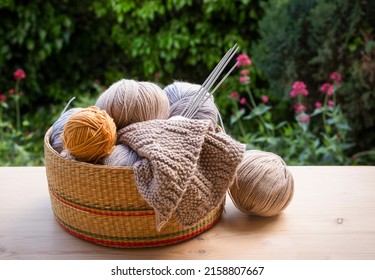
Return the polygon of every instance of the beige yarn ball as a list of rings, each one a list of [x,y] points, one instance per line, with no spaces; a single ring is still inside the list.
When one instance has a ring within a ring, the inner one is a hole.
[[[101,109],[106,111],[113,119],[116,125],[118,130],[130,124],[138,122],[156,119],[167,119],[170,111],[170,107],[168,98],[162,89],[155,83],[143,81],[141,82],[135,80],[125,79],[121,79],[113,84],[104,92],[99,97],[95,105]]]
[[[250,150],[245,152],[244,158],[240,164],[237,173],[237,178],[233,185],[229,188],[229,193],[235,206],[240,210],[247,214],[268,217],[277,215],[283,211],[289,204],[293,198],[294,190],[294,180],[292,175],[282,158],[273,153],[254,150]]]

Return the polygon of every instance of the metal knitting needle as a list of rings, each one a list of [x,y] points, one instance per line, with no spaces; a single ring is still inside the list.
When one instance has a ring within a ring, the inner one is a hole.
[[[224,56],[216,66],[215,68],[210,74],[204,82],[202,86],[194,96],[193,98],[185,108],[182,114],[183,115],[188,116],[190,113],[191,109],[197,102],[202,93],[205,89],[207,84],[210,83],[212,79],[215,79],[215,77],[213,77],[217,71],[218,67],[222,67],[223,61],[226,60],[229,54],[232,50],[232,47]]]
[[[208,91],[207,90],[208,94],[205,94],[205,96],[202,102],[199,103],[193,111],[191,116],[192,118],[205,103],[215,92],[226,79],[237,66],[238,64],[238,62],[236,62],[233,66],[227,73],[220,81],[212,91]]]
[[[197,106],[201,101],[206,94],[205,90],[206,91],[208,91],[215,82],[226,66],[233,57],[239,48],[235,46],[237,46],[237,44],[235,44],[224,56],[203,84],[198,92],[195,97],[189,105],[190,105],[187,111],[186,113],[185,111],[185,116],[191,118],[196,113],[192,114],[192,113]],[[204,94],[201,93],[204,92]]]
[[[235,44],[223,57],[221,60],[207,78],[198,92],[194,97],[192,101],[187,105],[182,113],[183,116],[187,116],[191,114],[191,108],[194,107],[197,102],[201,100],[202,96],[202,91],[206,90],[207,86],[212,84],[213,83],[214,83],[217,78],[218,74],[222,72],[226,65],[233,55],[238,50],[238,46],[236,49],[237,44]],[[230,57],[228,60],[228,56]],[[224,64],[225,66],[222,65]]]

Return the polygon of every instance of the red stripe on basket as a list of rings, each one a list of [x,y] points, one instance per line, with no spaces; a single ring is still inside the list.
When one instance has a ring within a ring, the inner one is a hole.
[[[152,241],[132,242],[110,241],[106,240],[98,239],[86,236],[76,232],[69,228],[64,225],[57,219],[56,220],[66,231],[75,236],[93,243],[101,245],[113,247],[128,248],[154,247],[176,243],[189,239],[207,230],[213,226],[218,219],[219,219],[220,215],[206,226],[192,233],[187,234],[176,238],[167,239],[159,241]]]
[[[56,194],[52,191],[50,189],[50,194],[61,203],[68,205],[73,208],[84,211],[90,213],[102,216],[154,216],[155,212],[152,210],[142,210],[142,212],[131,211],[123,212],[117,212],[115,213],[111,212],[107,212],[99,211],[88,208],[82,207],[75,204],[67,201],[63,199]]]

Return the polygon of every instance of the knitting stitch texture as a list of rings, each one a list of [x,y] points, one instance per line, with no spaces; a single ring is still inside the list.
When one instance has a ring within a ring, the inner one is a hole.
[[[129,146],[144,158],[134,165],[135,176],[139,192],[143,197],[154,209],[156,213],[157,230],[161,229],[173,215],[183,226],[189,226],[197,222],[220,204],[224,199],[229,187],[235,178],[236,170],[242,159],[245,151],[245,145],[234,140],[224,132],[215,132],[209,120],[193,120],[183,119],[153,120],[132,124],[118,131],[118,141]]]

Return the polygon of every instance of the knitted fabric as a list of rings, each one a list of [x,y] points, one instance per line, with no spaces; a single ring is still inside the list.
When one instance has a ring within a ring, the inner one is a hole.
[[[209,120],[182,119],[154,120],[132,124],[118,131],[118,141],[129,146],[145,159],[136,162],[134,166],[136,182],[140,193],[143,197],[154,209],[157,217],[156,221],[158,231],[173,215],[183,226],[189,226],[197,222],[214,209],[223,201],[227,192],[235,177],[237,167],[242,160],[245,150],[245,145],[234,140],[223,132],[215,132]]]

